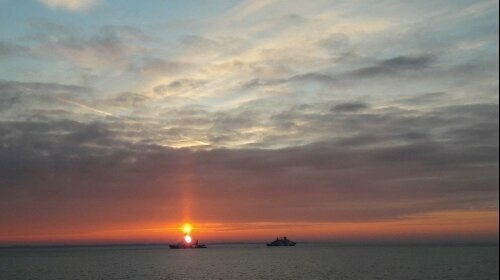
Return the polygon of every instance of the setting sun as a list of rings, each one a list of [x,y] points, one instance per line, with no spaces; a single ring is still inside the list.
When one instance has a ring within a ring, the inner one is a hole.
[[[182,230],[185,235],[189,235],[191,233],[192,229],[192,225],[190,224],[185,224],[182,226]]]

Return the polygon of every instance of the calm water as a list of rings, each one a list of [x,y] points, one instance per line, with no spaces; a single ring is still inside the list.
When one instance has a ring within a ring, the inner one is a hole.
[[[260,245],[212,245],[208,249],[192,250],[171,250],[163,246],[88,247],[70,248],[30,248],[0,249],[0,280],[29,279],[51,280],[62,279],[74,280],[87,279],[225,279],[427,279],[475,279],[498,279],[499,272],[498,265],[498,246],[343,246],[308,244],[300,244],[296,247],[270,248]]]

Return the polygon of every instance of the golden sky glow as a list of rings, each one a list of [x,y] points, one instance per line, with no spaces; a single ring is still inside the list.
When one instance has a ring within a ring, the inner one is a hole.
[[[191,233],[192,229],[193,229],[191,224],[185,224],[182,226],[182,230],[185,235],[189,235]]]
[[[481,241],[494,242],[499,233],[498,228],[494,223],[498,218],[498,213],[491,211],[460,211],[456,212],[439,212],[410,218],[402,220],[359,223],[346,222],[342,223],[318,223],[302,222],[292,223],[274,222],[252,223],[198,223],[194,238],[204,242],[264,242],[277,236],[286,235],[297,240],[306,241],[366,242],[433,242],[437,241],[462,242],[467,240],[476,242]],[[19,244],[28,243],[47,244],[74,243],[87,244],[116,242],[125,243],[160,243],[177,242],[186,236],[191,237],[192,225],[184,224],[179,232],[179,227],[174,224],[170,226],[165,226],[154,224],[130,225],[122,229],[110,225],[99,229],[81,228],[76,230],[68,229],[62,229],[55,231],[48,229],[33,231],[31,235],[26,235],[24,230],[12,232],[10,236],[0,236],[0,241],[4,244]],[[180,233],[184,233],[184,237]]]

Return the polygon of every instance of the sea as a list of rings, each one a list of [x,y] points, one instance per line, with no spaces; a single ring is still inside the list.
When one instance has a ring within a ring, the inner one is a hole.
[[[359,245],[313,244],[300,243],[294,247],[267,247],[262,244],[209,245],[207,249],[179,250],[169,249],[168,246],[155,245],[74,247],[0,248],[0,280],[83,280],[132,279],[136,280],[197,279],[304,279],[308,280],[321,279],[420,279],[424,280],[437,279],[450,279],[496,280],[499,276],[499,245]]]

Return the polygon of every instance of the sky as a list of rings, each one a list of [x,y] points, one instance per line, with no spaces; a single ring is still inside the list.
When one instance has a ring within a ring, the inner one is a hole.
[[[296,0],[132,1],[106,0],[0,0],[0,245],[27,244],[168,243],[182,238],[181,224],[192,223],[193,237],[208,242],[268,241],[285,234],[293,240],[367,242],[393,241],[414,242],[497,242],[499,203],[499,2],[494,0],[430,0],[300,1]]]

